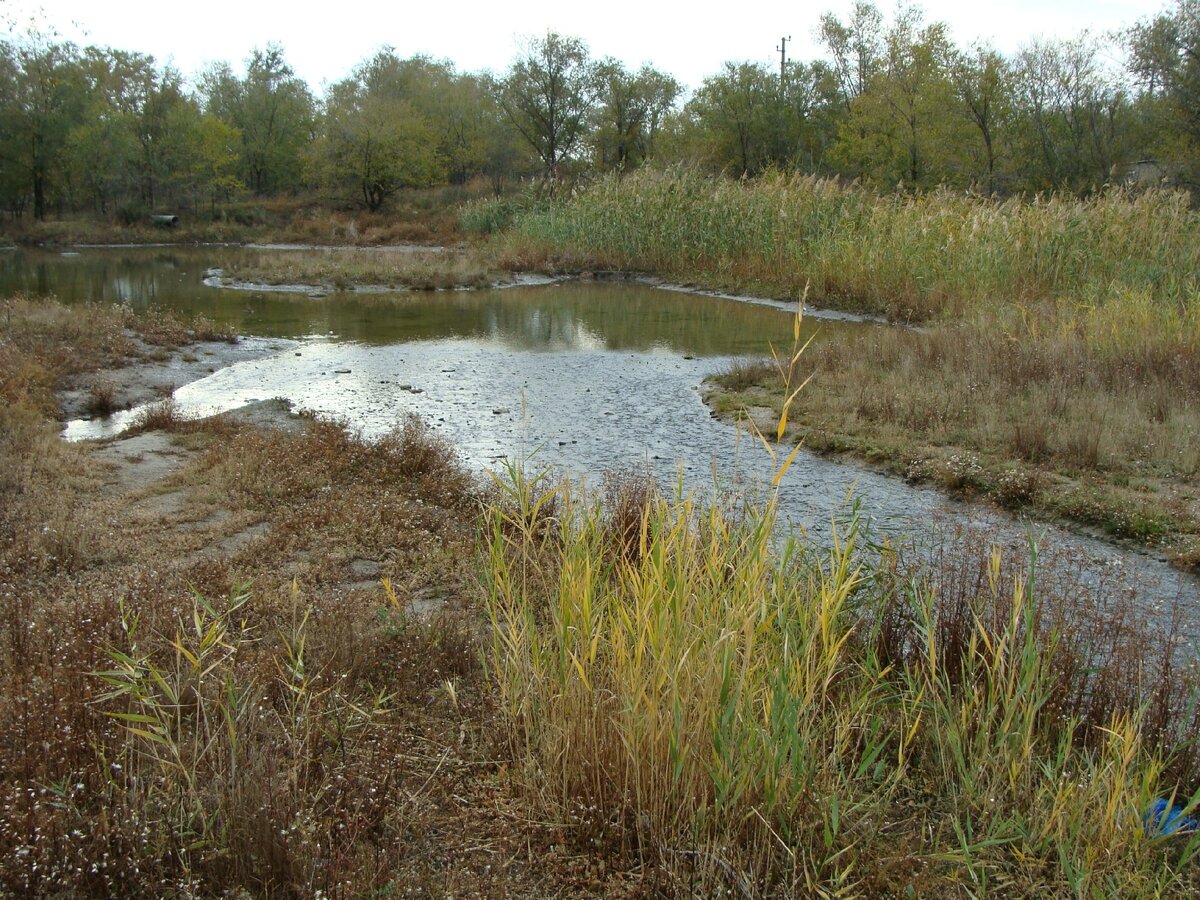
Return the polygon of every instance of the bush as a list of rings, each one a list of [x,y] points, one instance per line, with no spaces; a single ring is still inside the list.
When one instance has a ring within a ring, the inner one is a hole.
[[[86,408],[89,414],[94,416],[107,417],[118,409],[118,405],[115,385],[107,379],[101,379],[93,383],[89,388],[87,394]]]
[[[496,234],[507,230],[522,215],[544,209],[548,204],[531,193],[527,192],[516,196],[476,200],[465,204],[460,211],[460,218],[463,229],[469,233],[484,235]]]
[[[140,225],[144,225],[148,223],[149,210],[143,205],[139,203],[131,203],[118,208],[115,215],[118,223],[124,227],[132,227]]]

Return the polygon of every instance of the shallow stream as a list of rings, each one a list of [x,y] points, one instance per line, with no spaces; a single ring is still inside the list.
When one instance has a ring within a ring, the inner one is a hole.
[[[701,381],[739,355],[758,355],[791,342],[792,311],[784,305],[755,304],[628,283],[568,283],[497,290],[357,295],[351,291],[321,297],[205,287],[205,271],[274,250],[222,247],[78,248],[75,255],[19,250],[0,255],[0,292],[53,293],[66,302],[97,300],[169,308],[231,322],[239,333],[267,338],[263,353],[178,388],[174,396],[185,414],[208,414],[279,396],[297,407],[340,419],[368,436],[381,434],[415,412],[447,436],[474,468],[495,467],[507,458],[532,458],[532,465],[559,467],[594,483],[606,469],[650,468],[663,482],[694,488],[761,486],[769,481],[773,465],[761,447],[737,428],[712,417],[700,398]],[[1192,646],[1200,635],[1200,591],[1196,577],[1176,572],[1160,560],[1042,524],[1022,521],[982,505],[948,501],[939,493],[870,470],[801,453],[780,486],[782,515],[817,538],[828,538],[832,522],[847,518],[850,498],[857,501],[876,538],[915,534],[920,541],[994,540],[1020,555],[1032,535],[1054,577],[1081,593],[1136,594],[1152,620],[1165,621],[1165,608],[1178,607]],[[105,420],[75,420],[65,426],[68,439],[105,437],[121,430],[128,413]],[[807,320],[822,341],[875,324]]]

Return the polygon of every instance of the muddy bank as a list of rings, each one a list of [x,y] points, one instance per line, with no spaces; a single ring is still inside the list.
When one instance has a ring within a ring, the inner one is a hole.
[[[97,396],[103,396],[114,413],[126,412],[138,406],[171,397],[176,389],[206,377],[240,362],[265,357],[294,345],[294,341],[251,337],[239,339],[235,344],[222,341],[197,342],[172,350],[153,346],[134,336],[137,354],[127,365],[79,375],[74,378],[69,386],[58,394],[62,417],[65,421],[104,418],[93,413]]]
[[[276,568],[291,577],[320,583],[328,596],[366,595],[388,603],[381,580],[398,585],[397,600],[406,616],[426,617],[447,611],[447,604],[463,599],[449,584],[428,578],[409,583],[411,574],[397,561],[395,548],[367,547],[358,535],[343,535],[318,547],[296,548],[293,537],[283,538],[295,528],[292,517],[250,503],[212,485],[209,472],[236,479],[245,477],[235,446],[240,440],[273,457],[277,466],[292,452],[305,456],[328,440],[354,449],[362,443],[345,436],[338,425],[295,413],[288,400],[261,400],[214,416],[167,421],[163,427],[127,433],[80,446],[97,474],[90,501],[104,504],[115,528],[141,533],[145,558],[169,557],[171,569],[183,571],[239,559],[263,578],[265,570],[255,554],[274,546]],[[371,504],[339,509],[350,520],[370,519]],[[438,529],[453,522],[463,538],[468,537],[461,516],[438,513]],[[328,491],[333,479],[327,475],[311,486],[318,494]],[[367,479],[386,478],[385,467],[381,467]],[[278,483],[267,492],[287,493]],[[462,479],[461,489],[468,490],[471,483]],[[320,463],[338,466],[332,457]]]
[[[386,253],[455,253],[468,249],[468,245],[462,244],[451,246],[408,243],[385,245],[331,244],[249,242],[242,245],[248,249],[279,251],[313,251],[358,250]]]
[[[693,285],[666,281],[654,276],[633,275],[633,280],[664,290],[710,297],[795,311],[797,300],[783,300],[739,294],[735,294],[706,289]],[[887,325],[901,328],[880,316],[850,313],[828,308],[818,307],[805,303],[803,316],[823,320],[851,323]]]
[[[421,287],[372,283],[361,283],[337,284],[333,282],[301,283],[272,283],[242,280],[225,274],[222,269],[212,269],[205,272],[203,284],[208,287],[257,293],[275,293],[303,295],[318,299],[337,293],[380,294],[423,292],[458,292],[547,285],[563,280],[561,277],[536,273],[512,273],[511,277],[478,285],[462,285],[450,287]]]
[[[555,275],[531,275],[558,281],[626,282],[643,285],[666,291],[744,303],[794,313],[796,309],[797,299],[780,299],[719,291],[688,283],[670,281],[652,274],[621,270],[574,271]],[[804,316],[808,318],[854,324],[874,324],[906,328],[911,326],[890,322],[882,316],[851,313],[804,303]]]

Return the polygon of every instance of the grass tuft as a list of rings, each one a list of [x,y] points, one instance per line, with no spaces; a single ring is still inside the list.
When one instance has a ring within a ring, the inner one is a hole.
[[[116,386],[109,380],[101,379],[94,382],[88,389],[85,407],[88,413],[94,416],[108,417],[119,408],[116,395]]]

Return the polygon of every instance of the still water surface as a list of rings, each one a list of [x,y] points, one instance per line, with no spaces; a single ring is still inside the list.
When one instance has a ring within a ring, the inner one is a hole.
[[[700,398],[701,381],[736,357],[791,344],[791,309],[692,295],[625,283],[573,283],[469,292],[310,296],[205,287],[205,271],[270,251],[220,247],[193,248],[80,248],[76,257],[22,250],[0,255],[0,292],[52,293],[68,302],[91,300],[159,306],[230,322],[243,334],[268,338],[263,356],[233,365],[175,391],[184,413],[209,414],[280,396],[300,408],[339,418],[368,436],[381,434],[415,412],[447,436],[472,466],[482,470],[518,456],[593,481],[609,468],[648,468],[664,482],[708,491],[713,485],[753,489],[768,482],[773,469],[764,451],[733,426],[713,419]],[[980,505],[945,501],[939,493],[864,469],[802,454],[781,484],[780,507],[786,519],[822,540],[847,513],[848,498],[856,499],[877,537],[907,535],[940,542],[945,534],[998,542],[1021,554],[1030,535],[1038,541],[1054,577],[1076,584],[1078,592],[1136,592],[1153,610],[1179,606],[1188,635],[1200,636],[1197,581],[1152,558],[1041,524],[1023,522]],[[102,437],[120,430],[124,416],[105,421],[68,423],[68,438]],[[835,340],[849,329],[880,326],[808,320],[805,327],[820,329],[818,340]]]

